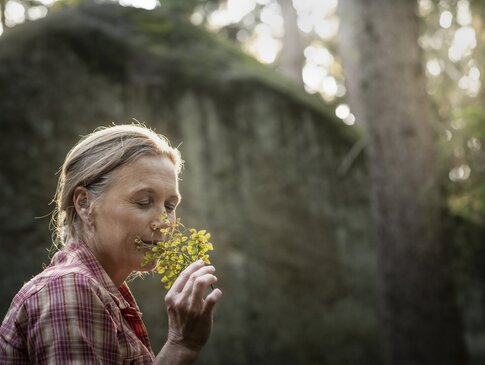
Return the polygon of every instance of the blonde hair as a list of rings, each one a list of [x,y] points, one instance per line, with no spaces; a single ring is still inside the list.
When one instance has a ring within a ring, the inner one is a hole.
[[[62,167],[54,199],[56,206],[53,213],[52,220],[54,246],[61,247],[70,238],[82,238],[80,220],[73,203],[74,190],[79,186],[84,187],[96,197],[100,196],[107,186],[114,171],[140,157],[148,155],[157,156],[166,156],[173,162],[177,175],[180,173],[183,163],[179,150],[171,147],[167,138],[155,132],[140,124],[133,124],[129,125],[119,125],[98,128],[92,133],[82,138],[68,153]]]

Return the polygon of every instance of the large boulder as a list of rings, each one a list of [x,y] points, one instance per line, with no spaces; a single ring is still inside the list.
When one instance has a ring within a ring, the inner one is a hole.
[[[84,7],[56,12],[42,20],[16,27],[0,38],[0,190],[2,201],[0,208],[0,314],[4,315],[15,292],[48,261],[51,238],[48,213],[58,177],[56,173],[70,147],[82,136],[101,124],[128,122],[135,118],[169,137],[173,145],[179,145],[186,163],[181,182],[183,201],[177,214],[189,225],[207,229],[212,233],[215,250],[212,255],[224,296],[216,311],[213,335],[200,360],[199,364],[379,364],[378,331],[375,318],[374,261],[367,194],[368,179],[363,159],[349,153],[359,138],[350,128],[338,121],[318,97],[308,95],[272,70],[243,55],[237,47],[169,12],[140,10],[105,5]],[[144,314],[154,349],[159,349],[164,341],[167,327],[163,303],[164,289],[158,278],[149,277],[131,284]]]

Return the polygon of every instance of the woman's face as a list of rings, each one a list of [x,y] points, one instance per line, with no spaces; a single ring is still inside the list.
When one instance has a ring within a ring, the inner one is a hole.
[[[175,220],[175,210],[180,200],[177,176],[174,165],[167,156],[143,156],[115,171],[105,191],[95,203],[93,211],[94,237],[90,245],[101,264],[116,285],[120,285],[132,271],[146,270],[154,268],[154,263],[141,267],[143,258],[148,249],[138,249],[135,240],[140,239],[147,243],[160,241],[162,238],[159,230],[167,224],[161,220],[162,212],[166,212],[170,221]]]

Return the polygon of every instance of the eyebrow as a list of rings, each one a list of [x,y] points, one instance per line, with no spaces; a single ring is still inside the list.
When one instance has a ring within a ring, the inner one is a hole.
[[[143,188],[133,191],[132,194],[136,194],[144,192],[155,194],[157,193],[155,190],[149,187],[144,187],[146,188]],[[173,194],[168,197],[171,201],[173,199],[177,200],[178,204],[182,199],[182,196],[179,194]]]

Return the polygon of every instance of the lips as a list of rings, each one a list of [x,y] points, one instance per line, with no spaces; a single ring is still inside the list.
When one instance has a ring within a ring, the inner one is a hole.
[[[148,246],[153,247],[151,246],[156,246],[158,242],[159,242],[163,241],[163,238],[158,238],[160,239],[141,240],[141,242],[142,244]]]
[[[156,245],[156,241],[141,241],[143,245],[151,246],[155,246]]]

